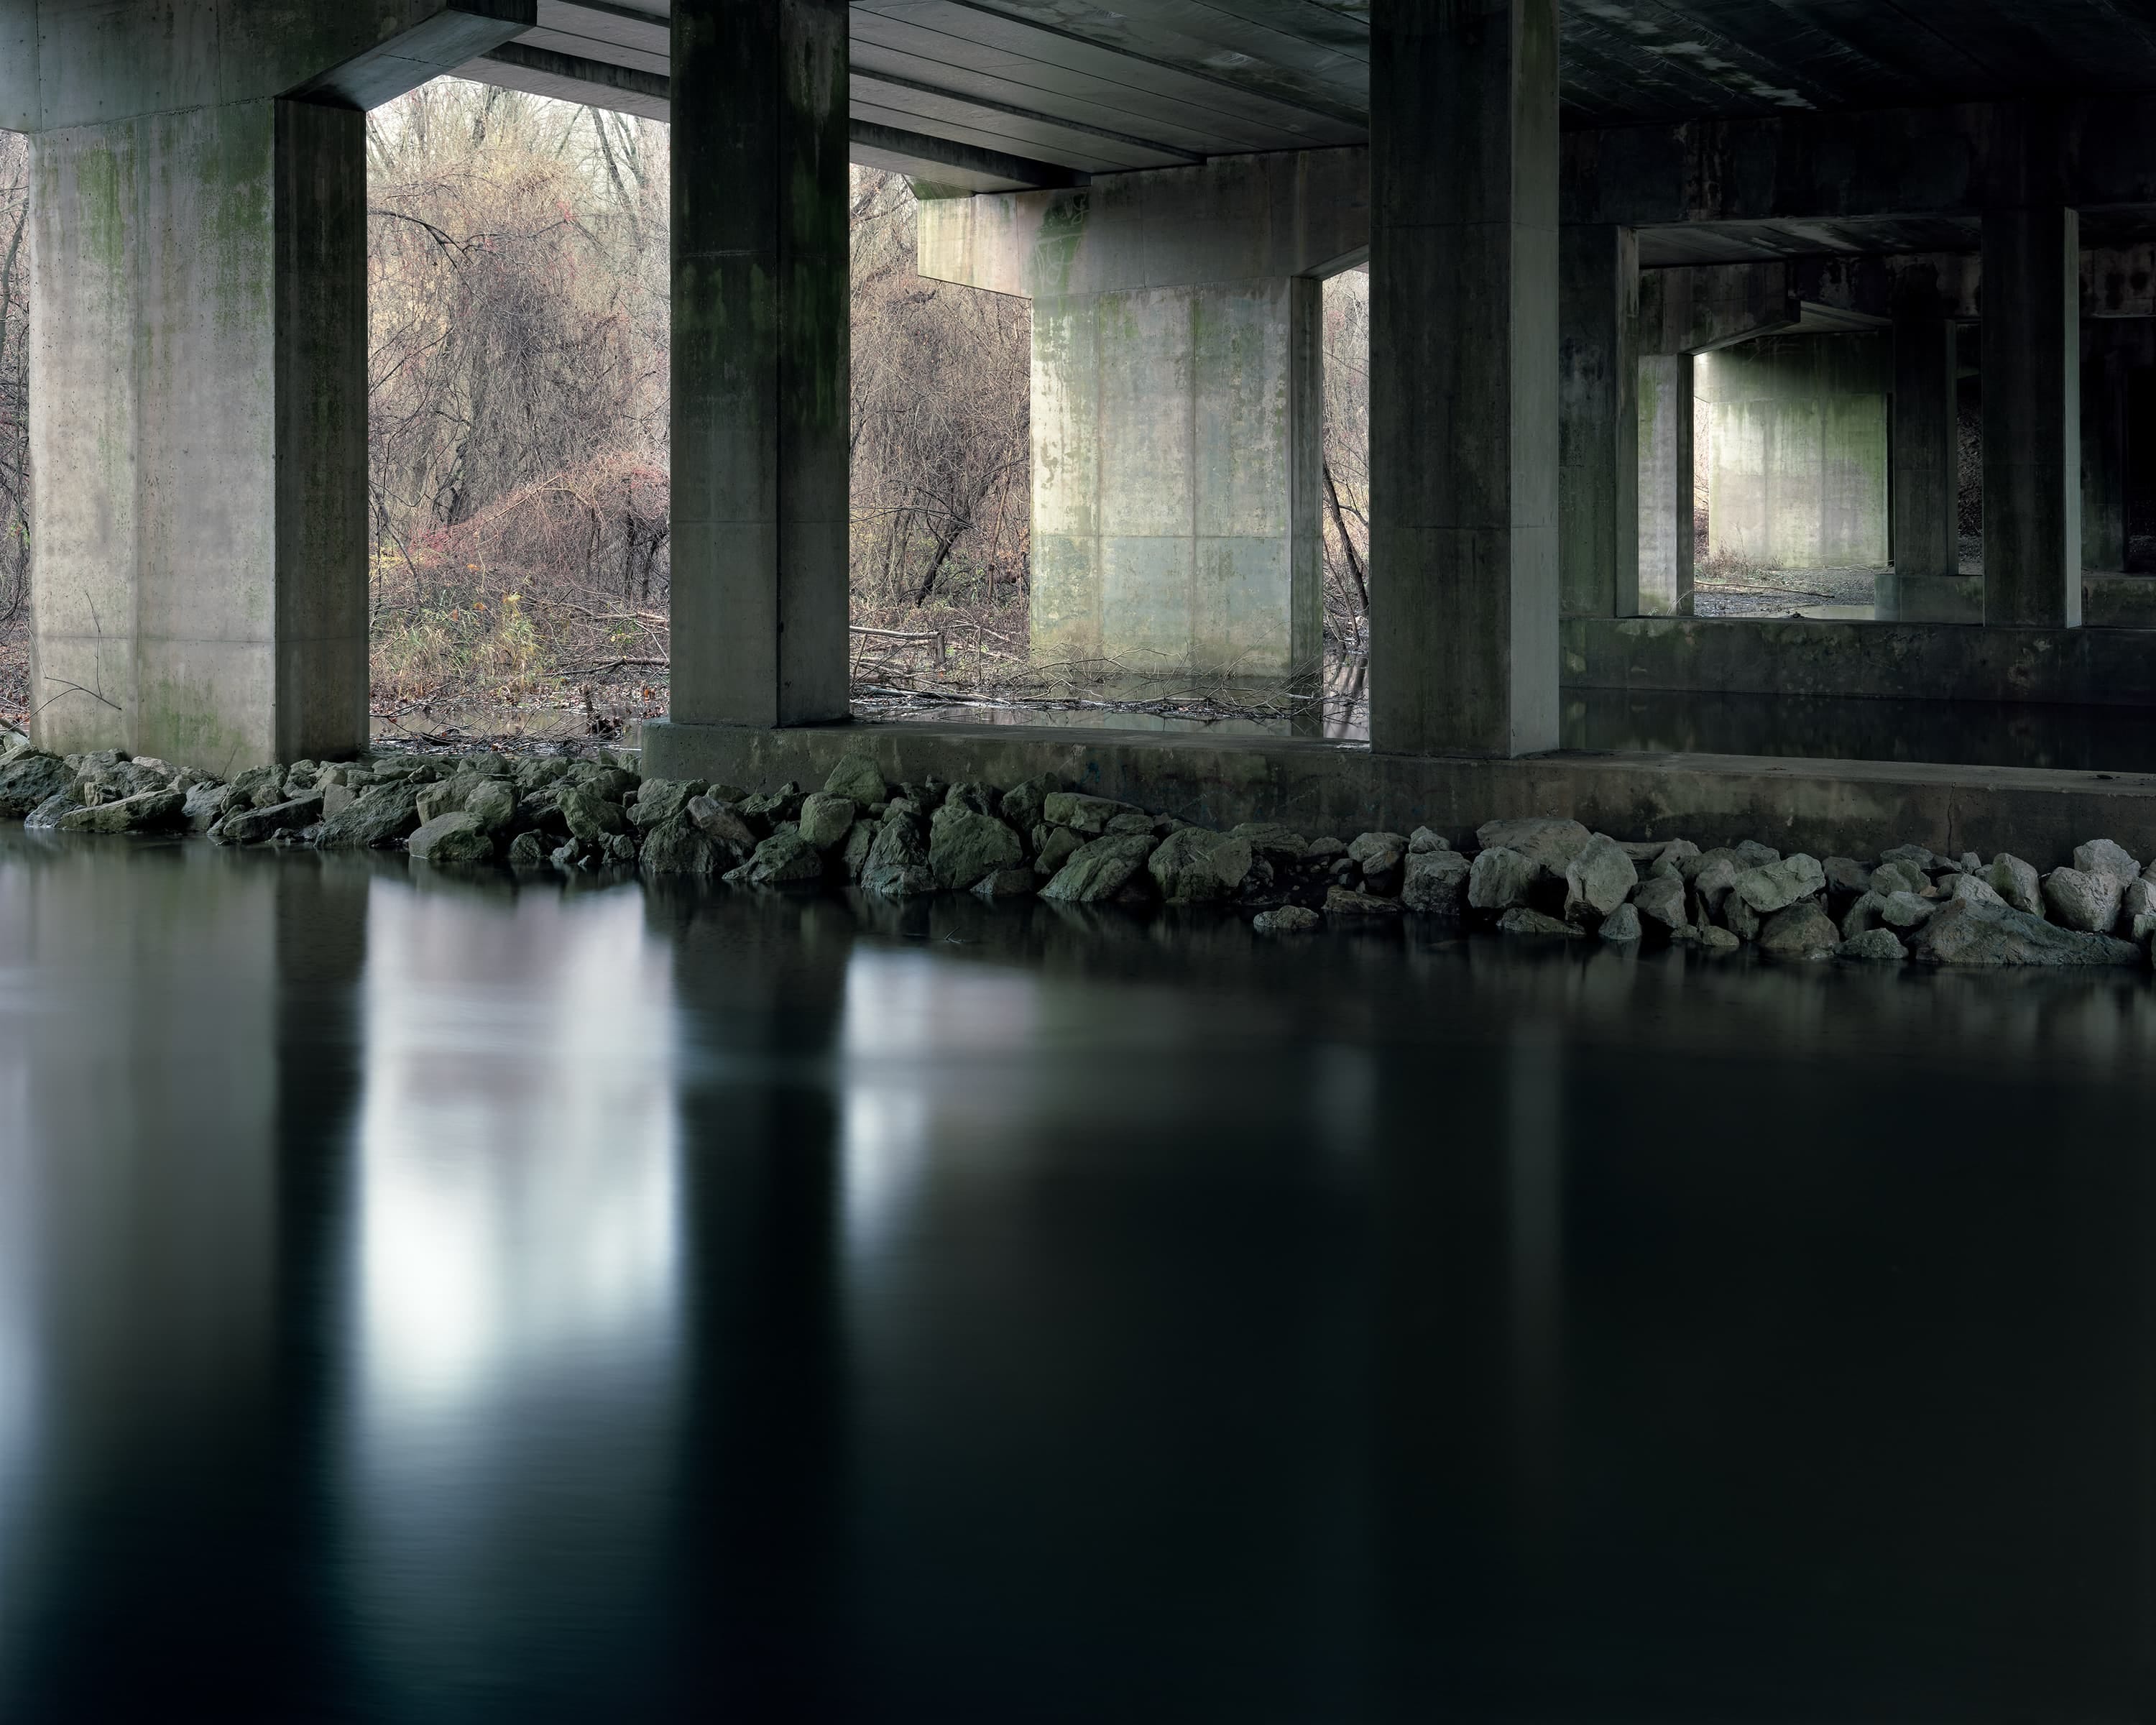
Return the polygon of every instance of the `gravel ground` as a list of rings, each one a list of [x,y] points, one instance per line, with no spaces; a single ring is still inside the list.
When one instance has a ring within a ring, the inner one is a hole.
[[[1697,581],[1695,590],[1695,614],[1701,616],[1785,618],[1799,614],[1815,614],[1821,607],[1868,607],[1874,604],[1876,570],[1868,567],[1792,571],[1752,571],[1740,582]]]

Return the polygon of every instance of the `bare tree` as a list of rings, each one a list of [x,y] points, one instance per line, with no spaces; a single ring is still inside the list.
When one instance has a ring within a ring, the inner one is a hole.
[[[27,707],[27,644],[32,521],[30,496],[28,371],[29,255],[28,213],[30,161],[27,137],[0,131],[0,711],[20,716]]]

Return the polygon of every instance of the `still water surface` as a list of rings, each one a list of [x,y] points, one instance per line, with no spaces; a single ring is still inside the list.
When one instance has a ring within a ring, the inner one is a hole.
[[[609,887],[413,879],[402,863],[9,834],[0,841],[0,1720],[25,1721],[2141,1719],[2156,1717],[2156,1187],[2151,1170],[2156,1012],[2148,981],[1890,976],[1384,937],[1265,947],[1234,922],[1154,924],[947,903],[899,909]]]

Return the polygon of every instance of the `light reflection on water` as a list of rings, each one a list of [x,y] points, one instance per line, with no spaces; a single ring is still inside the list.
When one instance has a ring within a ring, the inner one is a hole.
[[[434,1721],[737,1718],[2127,1717],[2146,1714],[2156,1620],[2156,1194],[2150,1179],[2156,1020],[2148,979],[1897,976],[1394,937],[1268,947],[1236,923],[938,904],[902,907],[413,876],[402,863],[6,838],[0,853],[0,1718]]]

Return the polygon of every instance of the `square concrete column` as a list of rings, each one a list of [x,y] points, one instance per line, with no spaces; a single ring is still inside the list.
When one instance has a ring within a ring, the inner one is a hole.
[[[1893,330],[1894,393],[1891,423],[1892,556],[1896,576],[1901,579],[1949,578],[1958,574],[1958,461],[1957,389],[1957,331],[1954,323],[1934,314],[1897,317]]]
[[[1696,539],[1694,384],[1695,362],[1691,354],[1645,357],[1638,362],[1638,615],[1691,615],[1693,611]]]
[[[31,675],[33,735],[60,752],[114,747],[227,773],[255,763],[357,754],[367,742],[365,190],[362,114],[267,98],[47,131],[34,136],[32,452],[37,533]]]
[[[2081,392],[2083,565],[2091,571],[2118,572],[2126,569],[2128,552],[2128,396],[2133,352],[2145,346],[2141,323],[2112,319],[2092,319],[2083,325]],[[2120,338],[2130,332],[2133,338],[2130,347]]]
[[[1548,750],[1558,740],[1558,37],[1554,0],[1456,0],[1441,6],[1376,0],[1371,11],[1372,740],[1381,751],[1502,756]]]
[[[847,711],[849,327],[847,8],[843,0],[771,0],[771,4],[679,0],[671,11],[672,93],[672,720],[770,726],[842,719]]]
[[[1559,494],[1559,557],[1563,614],[1569,616],[1632,616],[1640,611],[1640,523],[1639,280],[1637,240],[1630,228],[1597,224],[1564,227],[1560,234]]]
[[[1984,428],[1985,622],[1989,625],[2076,628],[2082,619],[2082,536],[2078,215],[2072,208],[2046,207],[1987,211],[1983,222],[1982,371]]]

